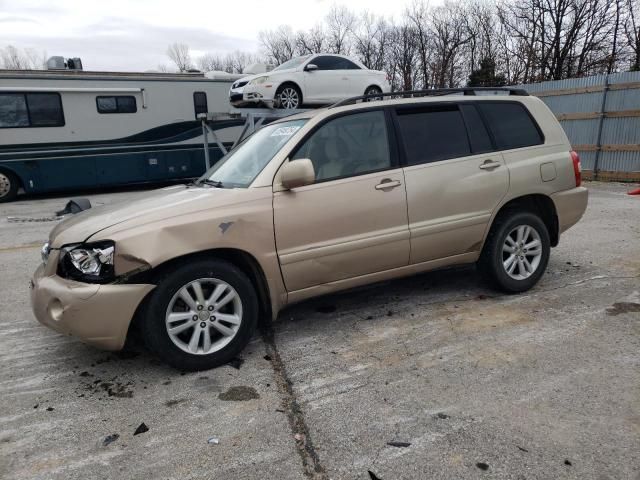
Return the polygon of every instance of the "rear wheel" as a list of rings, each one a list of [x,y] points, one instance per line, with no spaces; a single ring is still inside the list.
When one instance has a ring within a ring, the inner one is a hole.
[[[382,90],[379,87],[375,86],[369,86],[365,91],[364,95],[371,95],[382,94]],[[367,101],[383,100],[382,99],[382,97],[374,97],[367,99]]]
[[[478,263],[481,273],[500,289],[510,293],[516,293],[528,290],[538,282],[547,266],[550,254],[550,243],[549,234],[545,224],[537,215],[529,212],[512,212],[504,214],[496,220],[490,232]]]
[[[275,99],[275,107],[282,109],[296,109],[302,107],[302,95],[300,89],[296,86],[292,84],[285,84],[280,86],[276,92]]]
[[[10,201],[14,199],[17,195],[18,190],[19,186],[19,181],[15,174],[6,170],[0,170],[0,203]]]
[[[257,297],[251,282],[244,273],[228,262],[217,260],[206,260],[180,267],[164,276],[153,293],[142,322],[142,334],[148,346],[165,362],[181,370],[204,370],[227,363],[237,355],[249,341],[256,327],[258,314]]]

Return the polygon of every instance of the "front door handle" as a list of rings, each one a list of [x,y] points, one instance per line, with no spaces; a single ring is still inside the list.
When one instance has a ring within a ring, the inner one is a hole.
[[[479,167],[481,169],[486,170],[490,170],[498,167],[501,166],[501,163],[490,159],[482,163]]]
[[[396,180],[392,180],[388,178],[386,178],[381,180],[379,184],[375,186],[375,189],[380,190],[384,190],[391,189],[397,187],[401,185],[401,182]]]

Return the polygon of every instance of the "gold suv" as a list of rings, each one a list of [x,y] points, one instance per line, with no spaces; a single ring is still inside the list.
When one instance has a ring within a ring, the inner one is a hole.
[[[169,187],[152,192],[138,201],[93,209],[78,214],[54,227],[43,250],[43,263],[33,275],[31,296],[34,314],[41,323],[103,349],[121,350],[130,330],[137,327],[149,348],[171,365],[184,370],[206,369],[228,362],[248,344],[260,315],[274,318],[285,305],[332,292],[452,265],[475,263],[490,282],[504,292],[519,293],[533,287],[545,271],[552,246],[558,245],[560,234],[580,220],[587,206],[587,190],[581,186],[580,164],[556,118],[542,101],[519,90],[504,89],[499,95],[476,95],[477,90],[462,89],[457,93],[432,91],[426,97],[409,93],[400,98],[351,99],[328,108],[300,113],[266,125],[243,141],[194,184]]]

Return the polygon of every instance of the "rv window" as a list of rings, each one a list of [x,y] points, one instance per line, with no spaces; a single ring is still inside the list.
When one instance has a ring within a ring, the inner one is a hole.
[[[137,111],[136,100],[134,96],[97,96],[96,101],[97,109],[99,113],[136,113]]]
[[[60,95],[56,93],[4,93],[0,95],[0,128],[43,127],[49,127],[62,126],[65,124]]]
[[[198,115],[204,113],[205,115],[208,111],[207,99],[206,92],[194,92],[193,96],[194,100],[194,105],[196,120]]]

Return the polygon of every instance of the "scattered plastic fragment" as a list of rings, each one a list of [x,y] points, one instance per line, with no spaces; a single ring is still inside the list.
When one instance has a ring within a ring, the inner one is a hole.
[[[517,448],[521,451],[528,453],[529,451],[526,449],[520,446],[516,445]]]
[[[303,442],[305,439],[305,435],[303,434],[297,433],[294,435],[294,439],[297,441]]]
[[[572,464],[572,462],[567,459],[565,459],[564,464],[568,466],[571,466]]]
[[[263,359],[267,361],[271,361],[271,356],[269,355],[264,355]]]
[[[215,444],[215,445],[219,444],[219,438],[215,437],[210,437],[207,441],[208,444]]]
[[[115,441],[119,438],[119,434],[116,433],[106,436],[103,441],[103,446],[107,446]]]
[[[397,441],[389,441],[391,442],[387,442],[387,445],[399,448],[405,448],[411,446],[411,443],[407,442]]]
[[[134,433],[134,436],[139,434],[147,432],[149,429],[143,421],[137,428]]]
[[[441,419],[446,419],[450,418],[450,416],[442,412],[438,412],[435,416]]]
[[[368,470],[368,475],[369,473],[370,480],[382,480],[370,470]]]
[[[480,469],[485,471],[489,469],[489,465],[483,462],[479,462],[475,465]]]
[[[55,409],[52,407],[47,407],[46,411],[47,410],[48,411],[52,411]]]

